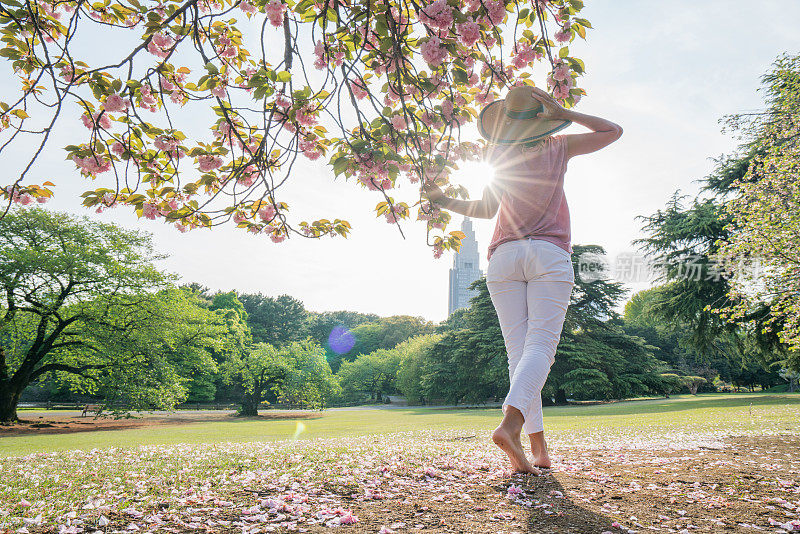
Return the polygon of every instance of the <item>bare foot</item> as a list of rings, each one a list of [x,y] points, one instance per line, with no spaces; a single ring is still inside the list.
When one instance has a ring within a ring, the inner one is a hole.
[[[493,442],[502,450],[506,453],[511,463],[513,469],[518,472],[538,475],[542,474],[540,470],[532,466],[526,457],[520,441],[519,435],[515,436],[507,430],[501,425],[493,432],[492,437]]]
[[[537,455],[539,456],[534,455],[532,465],[539,468],[548,469],[552,467],[551,461],[546,451],[544,454]]]
[[[547,449],[547,445],[542,432],[529,435],[530,439],[532,456],[533,461],[532,464],[537,467],[547,469],[551,468],[551,461]]]

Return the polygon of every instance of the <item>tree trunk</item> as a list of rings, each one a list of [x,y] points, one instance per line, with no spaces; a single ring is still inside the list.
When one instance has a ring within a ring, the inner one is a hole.
[[[258,416],[258,403],[248,400],[244,400],[241,405],[241,409],[238,415],[245,416]]]
[[[559,405],[563,405],[567,404],[566,392],[562,389],[558,389],[556,392],[555,400],[555,404]]]
[[[239,413],[240,416],[258,416],[258,407],[260,403],[260,397],[261,399],[260,391],[256,393],[244,393],[241,403],[241,409]]]
[[[13,387],[10,381],[0,382],[0,423],[12,423],[18,420],[17,411],[17,407],[21,393],[21,391]]]

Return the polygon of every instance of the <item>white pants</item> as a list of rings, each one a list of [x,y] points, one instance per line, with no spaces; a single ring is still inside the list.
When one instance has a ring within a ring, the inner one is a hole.
[[[527,434],[543,431],[541,392],[554,360],[574,282],[574,273],[570,254],[555,244],[543,240],[526,238],[501,244],[494,251],[489,261],[486,278],[489,292],[498,316],[508,356],[510,390],[503,404],[503,412],[508,405],[519,409],[524,417],[523,431]]]

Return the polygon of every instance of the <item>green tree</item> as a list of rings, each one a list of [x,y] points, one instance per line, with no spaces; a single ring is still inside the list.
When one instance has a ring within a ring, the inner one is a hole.
[[[352,348],[348,351],[340,346],[333,348],[329,344],[330,337],[334,330],[344,331],[351,335],[353,329],[361,325],[379,321],[380,317],[374,314],[363,314],[358,312],[344,311],[336,311],[332,312],[309,312],[306,324],[306,332],[311,338],[326,350],[326,357],[333,371],[337,372],[345,353],[352,353]]]
[[[338,326],[350,330],[360,325],[379,321],[380,317],[374,314],[365,314],[357,312],[347,311],[334,311],[332,312],[309,312],[308,315],[306,328],[308,335],[320,345],[324,347],[327,345],[328,339],[334,328]]]
[[[398,390],[406,399],[409,404],[426,404],[426,398],[425,394],[426,386],[424,382],[429,373],[427,367],[430,360],[430,350],[441,340],[442,335],[433,334],[413,337],[400,344],[394,349],[400,356],[400,366],[397,372],[396,386]]]
[[[714,309],[724,318],[738,323],[747,322],[754,323],[753,314],[769,308],[769,315],[758,328],[778,338],[780,342],[794,349],[800,348],[800,302],[797,297],[800,286],[800,195],[798,180],[800,173],[800,55],[784,54],[775,61],[770,71],[762,79],[762,90],[766,97],[766,109],[760,113],[737,114],[727,118],[728,125],[745,139],[737,171],[741,174],[730,181],[730,192],[722,210],[728,224],[725,229],[731,233],[719,251],[719,256],[740,259],[733,266],[734,276],[727,292],[728,300],[714,305]],[[800,371],[800,351],[794,350],[782,354],[785,363]]]
[[[260,294],[243,294],[238,297],[248,314],[247,322],[251,330],[254,342],[261,343],[267,343],[277,347],[281,347],[291,342],[305,339],[307,335],[306,323],[308,314],[302,302],[288,295],[282,295],[274,298],[265,296]]]
[[[278,389],[289,373],[289,364],[273,346],[265,344],[256,344],[241,352],[234,354],[225,363],[223,367],[223,375],[226,383],[234,386],[241,406],[239,413],[243,416],[257,416],[259,407],[265,396],[271,393],[273,398],[277,397]]]
[[[0,311],[0,339],[5,349],[0,357],[0,422],[17,420],[16,407],[23,389],[48,373],[56,372],[87,376],[107,368],[121,369],[118,353],[105,350],[87,338],[86,332],[102,333],[105,342],[125,343],[136,332],[147,326],[147,321],[140,321],[153,307],[150,292],[168,286],[169,279],[154,267],[153,261],[159,258],[153,251],[151,236],[142,232],[128,231],[113,225],[40,209],[18,209],[0,219],[0,281],[3,293],[3,307]],[[154,355],[148,351],[140,355],[136,362],[123,366],[126,370],[154,374],[152,380],[132,381],[126,385],[152,390],[159,378],[174,382],[175,375],[154,363]]]
[[[368,354],[361,354],[355,360],[343,362],[337,373],[342,389],[342,398],[347,402],[358,402],[362,400],[368,395],[371,399],[379,402],[383,401],[384,396],[396,391],[396,380],[401,360],[401,354],[395,350],[378,349]]]
[[[248,320],[248,313],[235,291],[231,291],[229,292],[218,292],[213,296],[209,307],[212,311],[217,310],[234,310],[246,324]]]
[[[367,354],[379,349],[390,349],[413,336],[433,333],[435,326],[421,317],[401,316],[384,317],[375,322],[360,325],[351,330],[356,340],[354,347],[348,354],[350,358],[363,354]]]
[[[241,405],[240,416],[256,416],[262,401],[281,401],[313,407],[324,407],[328,400],[339,394],[339,385],[325,359],[325,351],[312,341],[292,343],[280,349],[267,344],[259,343],[229,358],[223,368],[223,374],[227,383],[234,385]]]
[[[294,342],[278,351],[289,364],[289,372],[278,390],[279,400],[293,404],[297,404],[320,409],[324,407],[340,395],[341,387],[338,378],[333,374],[325,356],[325,350],[312,340],[306,340],[302,342]]]

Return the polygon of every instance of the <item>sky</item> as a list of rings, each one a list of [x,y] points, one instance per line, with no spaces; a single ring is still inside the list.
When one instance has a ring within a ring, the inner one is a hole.
[[[572,219],[573,244],[595,244],[604,247],[610,259],[637,252],[631,241],[642,236],[639,217],[660,210],[676,189],[691,196],[698,192],[698,181],[714,168],[713,158],[736,151],[737,139],[721,132],[719,120],[725,115],[763,108],[758,81],[781,52],[799,53],[796,21],[800,20],[800,2],[718,0],[657,2],[650,0],[586,0],[582,16],[594,25],[585,42],[575,40],[570,52],[585,61],[588,73],[578,82],[588,93],[576,110],[603,117],[624,127],[622,139],[600,152],[574,158],[569,164],[564,184]],[[439,322],[447,317],[449,253],[436,261],[425,241],[424,225],[404,223],[405,239],[395,227],[374,216],[377,195],[335,176],[322,162],[300,162],[285,193],[295,215],[343,217],[354,226],[349,239],[292,239],[280,244],[226,226],[181,234],[163,223],[138,219],[126,209],[109,210],[99,215],[80,206],[79,193],[92,185],[78,175],[59,148],[69,143],[70,130],[56,132],[56,141],[36,169],[37,174],[56,183],[56,197],[46,207],[89,216],[152,232],[157,249],[170,255],[159,266],[180,275],[184,282],[197,282],[214,289],[259,292],[269,296],[292,295],[313,311],[351,310],[384,316],[404,314]],[[478,196],[492,170],[476,164],[464,167],[453,179],[462,181]],[[484,272],[486,251],[493,230],[494,220],[474,220]],[[632,292],[650,286],[648,280],[625,284]],[[561,133],[578,133],[585,130],[575,124]],[[459,227],[460,216],[455,215],[451,230]],[[7,91],[9,82],[0,82],[0,90]],[[280,42],[280,31],[271,37]]]

